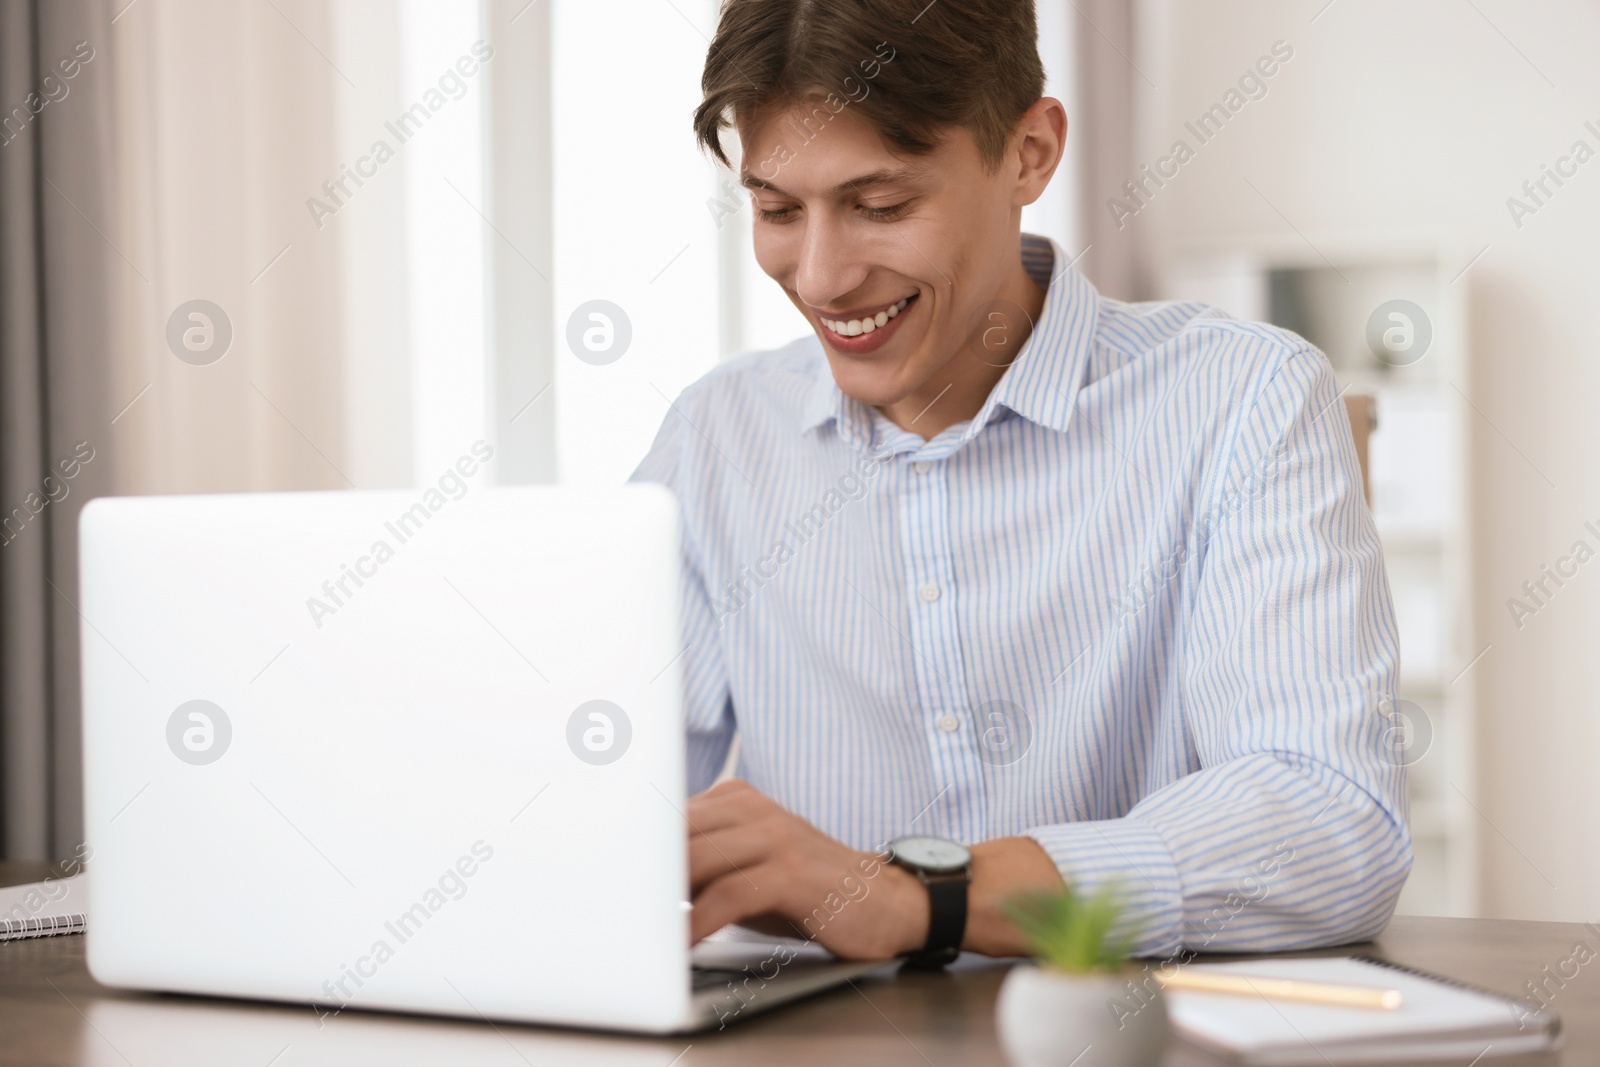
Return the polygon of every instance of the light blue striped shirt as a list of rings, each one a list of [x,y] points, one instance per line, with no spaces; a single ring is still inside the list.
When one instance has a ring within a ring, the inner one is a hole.
[[[1365,502],[1347,416],[1327,358],[1295,334],[1193,303],[1125,303],[1103,297],[1070,266],[1055,243],[1025,235],[1022,260],[1048,296],[1038,325],[976,417],[925,441],[839,391],[815,336],[723,364],[681,394],[634,478],[668,485],[683,505],[686,584],[684,661],[691,789],[710,785],[739,733],[739,775],[833,837],[864,850],[911,831],[973,842],[1017,834],[1036,839],[1070,883],[1091,891],[1110,882],[1121,888],[1140,953],[1281,949],[1366,939],[1384,928],[1411,863],[1404,770],[1392,727],[1398,664],[1396,629],[1379,540]]]

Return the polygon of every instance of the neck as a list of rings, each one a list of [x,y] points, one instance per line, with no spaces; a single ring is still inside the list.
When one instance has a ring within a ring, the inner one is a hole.
[[[1042,312],[1046,295],[1018,260],[999,291],[983,306],[983,316],[947,362],[920,387],[902,399],[879,409],[894,425],[929,440],[951,426],[976,416],[1023,346]]]

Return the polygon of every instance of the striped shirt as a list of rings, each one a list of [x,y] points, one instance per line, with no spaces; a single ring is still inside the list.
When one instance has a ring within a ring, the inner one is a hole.
[[[1125,303],[1103,297],[1069,265],[1055,243],[1025,235],[1022,261],[1047,294],[1040,321],[977,415],[925,441],[838,390],[816,336],[722,364],[680,395],[634,478],[671,487],[683,507],[685,569],[685,690],[691,789],[710,785],[739,734],[738,775],[831,836],[864,850],[911,831],[971,842],[1022,834],[1040,843],[1069,884],[1091,892],[1109,884],[1126,899],[1123,926],[1146,956],[1179,950],[1274,950],[1367,939],[1384,929],[1411,864],[1403,759],[1394,742],[1398,641],[1387,580],[1343,404],[1327,358],[1293,333],[1191,302]]]

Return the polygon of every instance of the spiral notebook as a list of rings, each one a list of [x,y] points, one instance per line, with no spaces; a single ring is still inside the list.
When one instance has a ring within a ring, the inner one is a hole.
[[[1531,1003],[1369,957],[1258,960],[1189,966],[1195,971],[1382,987],[1400,991],[1401,1006],[1392,1010],[1351,1008],[1205,992],[1170,990],[1166,995],[1172,1026],[1190,1042],[1228,1054],[1249,1067],[1290,1067],[1301,1064],[1333,1065],[1461,1058],[1461,1063],[1508,1054],[1535,1052],[1560,1047],[1560,1018]]]
[[[50,879],[43,882],[0,887],[0,941],[24,938],[80,933],[85,929],[87,888],[84,874],[80,873],[70,877]]]

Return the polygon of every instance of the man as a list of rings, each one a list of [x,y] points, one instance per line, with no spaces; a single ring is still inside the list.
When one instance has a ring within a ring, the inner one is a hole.
[[[1025,890],[1115,888],[1138,951],[1286,949],[1369,938],[1385,927],[1411,862],[1403,766],[1390,745],[1399,651],[1386,577],[1338,388],[1324,355],[1292,333],[1194,304],[1127,304],[1100,296],[1053,243],[1020,234],[1021,209],[1040,196],[1060,161],[1068,120],[1043,90],[1032,0],[726,0],[706,63],[696,135],[724,163],[721,130],[736,127],[760,265],[810,321],[814,335],[722,365],[680,396],[635,477],[670,486],[683,504],[690,776],[689,836],[694,938],[733,922],[811,936],[841,956],[947,962],[958,948],[1005,956],[1026,950],[1005,905]],[[738,779],[710,789],[738,732]]]

